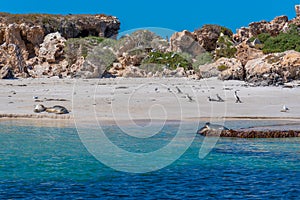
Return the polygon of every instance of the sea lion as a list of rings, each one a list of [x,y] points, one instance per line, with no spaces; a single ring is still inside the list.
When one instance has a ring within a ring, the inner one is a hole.
[[[65,107],[57,105],[56,105],[52,107],[46,108],[46,112],[50,113],[61,114],[65,114],[69,113],[69,112]]]
[[[213,124],[209,123],[211,122],[207,122],[204,127],[203,127],[197,131],[197,135],[198,134],[204,135],[202,134],[206,132],[217,133],[224,130],[230,130],[226,127],[221,125]]]
[[[35,106],[34,110],[35,111],[33,112],[40,113],[45,111],[49,113],[62,114],[66,114],[70,112],[66,109],[66,108],[62,106],[56,105],[52,107],[45,107],[44,105],[40,104],[39,104]]]
[[[34,111],[34,112],[38,113],[46,111],[46,107],[41,104],[39,104],[35,106]]]

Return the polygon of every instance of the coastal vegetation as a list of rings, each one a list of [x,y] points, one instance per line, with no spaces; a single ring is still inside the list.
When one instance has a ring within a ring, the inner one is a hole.
[[[191,64],[189,61],[178,54],[174,52],[163,52],[157,51],[155,52],[150,52],[147,57],[143,60],[143,64],[145,64],[149,63],[163,65],[167,68],[173,70],[178,69],[176,68],[181,67],[185,69],[186,70],[191,69]]]
[[[235,54],[237,51],[236,46],[235,48],[234,43],[231,38],[227,35],[221,34],[216,43],[217,47],[217,49],[215,51],[215,59],[218,59],[222,57],[231,58],[235,56]]]
[[[67,59],[70,64],[74,64],[79,56],[83,56],[85,59],[88,55],[88,52],[92,50],[93,48],[97,46],[102,42],[104,41],[104,38],[100,37],[90,36],[89,37],[79,38],[71,38],[66,41],[64,51],[65,51],[65,55]]]
[[[294,50],[300,52],[300,32],[298,27],[294,25],[290,25],[288,31],[284,32],[281,32],[279,35],[275,36],[271,36],[271,34],[267,33],[262,33],[257,36],[257,37],[262,44],[262,50],[264,54],[283,52],[289,50]]]

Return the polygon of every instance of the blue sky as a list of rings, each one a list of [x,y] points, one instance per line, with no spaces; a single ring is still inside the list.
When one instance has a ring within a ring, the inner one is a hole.
[[[121,22],[121,31],[144,27],[159,27],[171,29],[177,31],[181,31],[185,29],[192,31],[200,27],[204,24],[219,24],[230,28],[235,32],[236,28],[243,26],[247,26],[250,22],[264,20],[270,20],[279,15],[287,15],[290,19],[295,17],[294,4],[300,4],[300,0],[257,0],[245,1],[229,0],[225,1],[217,0],[213,0],[206,1],[196,0],[186,1],[182,0],[178,1],[162,0],[124,0],[122,1],[114,0],[31,0],[27,1],[21,0],[11,0],[7,1],[2,1],[0,9],[2,12],[19,13],[29,13],[76,14],[80,13],[89,14],[102,13],[117,16]]]

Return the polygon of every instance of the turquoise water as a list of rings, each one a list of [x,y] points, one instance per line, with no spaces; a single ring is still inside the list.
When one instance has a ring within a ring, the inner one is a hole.
[[[10,124],[0,123],[0,199],[15,199],[19,198],[30,199],[82,199],[93,198],[114,199],[118,198],[133,199],[155,199],[159,198],[188,199],[222,199],[226,198],[241,199],[264,199],[268,198],[283,199],[297,199],[300,195],[300,139],[220,139],[209,155],[202,160],[198,156],[204,137],[196,136],[190,148],[173,164],[157,171],[140,174],[135,174],[116,171],[102,164],[89,153],[81,142],[75,128],[55,128],[24,126],[14,126]],[[173,124],[165,126],[161,133],[149,140],[130,140],[125,136],[121,136],[121,132],[115,125],[104,128],[112,141],[128,151],[139,152],[148,152],[156,150],[168,144],[168,140],[174,138],[174,132],[178,126]],[[195,137],[194,133],[187,133],[185,137]],[[237,121],[232,125],[239,126]],[[259,122],[264,125],[269,122]]]

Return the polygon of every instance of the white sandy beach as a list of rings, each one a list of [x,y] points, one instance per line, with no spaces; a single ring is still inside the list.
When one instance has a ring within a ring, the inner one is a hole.
[[[214,120],[233,119],[262,119],[266,118],[275,119],[289,119],[297,121],[300,120],[300,105],[299,107],[300,88],[264,87],[247,87],[244,82],[238,81],[229,81],[223,82],[214,78],[199,80],[191,80],[183,78],[166,78],[140,79],[142,78],[92,79],[87,80],[79,79],[66,79],[51,78],[47,79],[31,79],[1,80],[0,105],[0,117],[2,120],[13,119],[33,119],[34,123],[42,123],[46,121],[53,123],[62,122],[70,124],[79,123],[93,123],[97,122],[101,123],[154,120],[169,120],[196,121],[201,119],[206,120],[209,118]],[[42,104],[47,107],[57,105],[65,106],[71,113],[64,115],[59,115],[48,113],[34,113],[33,110],[35,104]],[[216,98],[217,93],[226,102],[208,102],[208,96]],[[239,104],[235,103],[234,90],[239,90],[238,94],[243,102]],[[290,109],[288,112],[280,112],[284,104]],[[190,101],[186,96],[187,94],[193,99]],[[35,102],[34,95],[40,102]],[[176,86],[183,92],[179,93]]]

